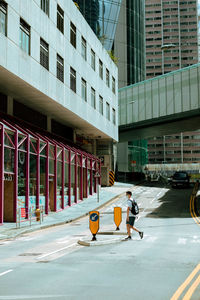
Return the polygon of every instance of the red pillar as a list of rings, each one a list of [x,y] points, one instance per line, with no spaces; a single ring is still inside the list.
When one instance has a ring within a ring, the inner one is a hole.
[[[93,174],[92,165],[92,159],[90,159],[90,195],[94,194],[93,193],[93,175],[92,172]]]
[[[68,198],[69,196],[68,201],[69,206],[71,206],[71,151],[69,151],[69,167],[68,165],[69,169],[68,168],[69,172],[69,176],[68,189],[69,193],[68,191]]]
[[[46,192],[45,207],[45,213],[48,214],[49,206],[49,142],[47,142],[46,151]]]
[[[62,151],[62,209],[64,209],[64,191],[65,175],[65,150],[63,146]]]
[[[1,145],[0,152],[0,224],[3,224],[4,210],[4,128],[3,124],[1,129],[0,136],[0,141]]]
[[[78,198],[77,195],[77,167],[78,163],[77,154],[75,154],[75,202],[76,204],[78,199],[76,198]]]
[[[55,154],[54,169],[54,211],[57,211],[57,145],[55,145]]]
[[[38,137],[37,143],[37,147],[36,151],[37,149],[36,164],[36,209],[40,208],[39,207],[39,203],[40,187],[40,140]]]
[[[83,200],[83,156],[81,153],[81,160],[80,164],[81,162],[80,173],[80,200]]]
[[[14,191],[13,211],[13,216],[14,222],[16,222],[17,214],[17,204],[18,188],[18,131],[16,131],[15,134],[15,146],[14,163]]]
[[[26,160],[26,193],[25,198],[26,214],[26,218],[30,217],[29,216],[29,182],[30,174],[29,176],[30,168],[30,137],[28,134],[27,138],[27,142],[26,147],[27,147]]]

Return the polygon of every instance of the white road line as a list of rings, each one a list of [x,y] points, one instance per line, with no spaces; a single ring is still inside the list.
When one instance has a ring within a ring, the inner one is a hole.
[[[0,273],[0,276],[6,275],[8,273],[14,271],[10,269],[11,270],[6,271],[2,273]]]
[[[37,256],[37,260],[38,260],[51,255],[59,252],[67,249],[75,245],[77,245],[77,243],[73,243],[73,244],[67,246],[52,252],[48,253],[45,254],[38,257]]]

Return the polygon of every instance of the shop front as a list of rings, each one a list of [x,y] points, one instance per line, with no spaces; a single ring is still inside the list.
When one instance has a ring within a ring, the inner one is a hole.
[[[91,195],[97,191],[97,181],[94,173],[99,172],[100,162],[98,158],[79,149],[70,146],[52,135],[39,132],[30,128],[26,125],[23,126],[14,119],[1,117],[0,120],[0,158],[1,162],[0,167],[0,224],[7,222],[16,222],[17,211],[21,208],[25,210],[24,220],[29,219],[29,214],[34,212],[38,208],[42,208],[47,216],[50,211],[59,211],[79,202]]]

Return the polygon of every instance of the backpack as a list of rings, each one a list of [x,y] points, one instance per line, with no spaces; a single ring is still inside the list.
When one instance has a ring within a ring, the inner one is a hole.
[[[132,201],[131,213],[134,215],[140,214],[139,213],[139,208],[137,203],[135,202],[137,201]]]

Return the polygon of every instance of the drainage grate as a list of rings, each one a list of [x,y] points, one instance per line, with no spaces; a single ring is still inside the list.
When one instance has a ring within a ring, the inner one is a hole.
[[[23,253],[18,256],[38,256],[42,254],[43,253]]]

